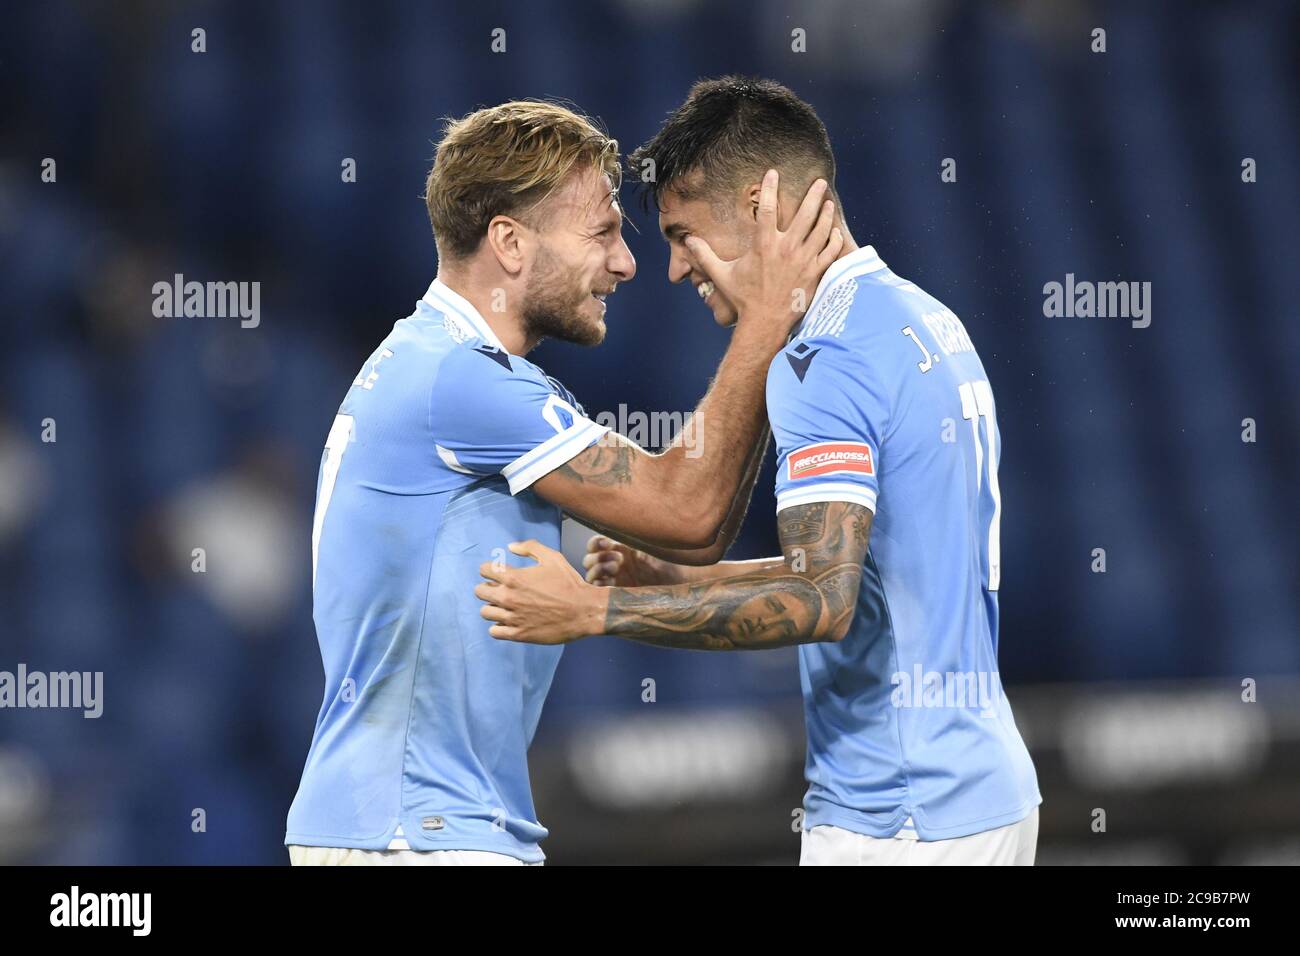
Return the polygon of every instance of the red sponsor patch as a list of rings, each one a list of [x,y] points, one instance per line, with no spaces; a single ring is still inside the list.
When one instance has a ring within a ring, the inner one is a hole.
[[[788,455],[788,476],[791,481],[834,473],[847,472],[874,475],[874,468],[870,446],[860,443],[828,442],[809,446]]]

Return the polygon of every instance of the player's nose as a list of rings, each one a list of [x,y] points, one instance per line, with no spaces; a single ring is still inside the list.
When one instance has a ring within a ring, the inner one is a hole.
[[[675,284],[684,280],[691,273],[691,265],[677,249],[673,248],[670,253],[670,257],[668,265],[668,278],[670,282]]]
[[[619,281],[626,282],[633,278],[636,272],[636,262],[625,241],[620,237],[607,265],[610,272],[618,277]]]

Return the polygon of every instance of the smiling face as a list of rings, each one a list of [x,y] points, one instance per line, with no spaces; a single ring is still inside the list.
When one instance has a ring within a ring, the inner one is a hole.
[[[712,312],[716,322],[724,327],[731,327],[737,322],[738,314],[733,304],[719,291],[714,288],[710,277],[687,247],[684,240],[691,235],[704,239],[719,258],[729,261],[742,257],[752,245],[755,231],[755,189],[739,189],[729,198],[700,197],[692,190],[685,198],[680,191],[668,189],[662,193],[659,219],[660,229],[670,248],[668,279],[674,283],[689,281]]]
[[[692,234],[708,242],[717,257],[730,261],[743,255],[754,242],[759,185],[767,168],[781,172],[781,211],[795,211],[808,186],[818,177],[826,179],[834,197],[835,163],[827,131],[813,108],[784,85],[762,77],[731,75],[695,82],[684,101],[670,113],[656,134],[630,154],[626,169],[640,177],[643,194],[660,212],[660,227],[671,246],[669,276],[672,282],[688,281],[708,294],[710,278],[681,241]],[[714,291],[704,298],[719,323],[728,327],[737,321],[736,307]]]
[[[632,279],[637,265],[621,235],[623,216],[609,175],[591,167],[574,173],[560,189],[543,203],[533,235],[537,241],[526,279],[523,313],[525,335],[533,341],[548,337],[585,345],[598,345],[605,336],[606,297],[615,290],[618,283]]]

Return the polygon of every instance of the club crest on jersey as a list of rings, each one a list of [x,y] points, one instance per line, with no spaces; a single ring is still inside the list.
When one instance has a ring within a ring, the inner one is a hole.
[[[846,472],[874,475],[874,465],[870,447],[864,443],[827,442],[808,446],[790,454],[787,459],[789,480],[796,480]]]
[[[577,413],[573,406],[557,395],[553,394],[548,397],[542,412],[543,417],[558,433],[562,433],[573,426]]]

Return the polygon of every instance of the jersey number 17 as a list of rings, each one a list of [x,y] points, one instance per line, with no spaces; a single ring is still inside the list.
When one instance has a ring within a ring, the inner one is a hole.
[[[993,505],[987,533],[987,590],[997,592],[1000,584],[1000,533],[1001,501],[999,485],[993,395],[988,381],[980,380],[959,384],[958,389],[964,419],[970,421],[975,453],[977,495],[982,491],[986,462],[988,489]],[[981,440],[980,420],[984,422],[983,431],[988,443]],[[985,446],[989,452],[985,456]]]

